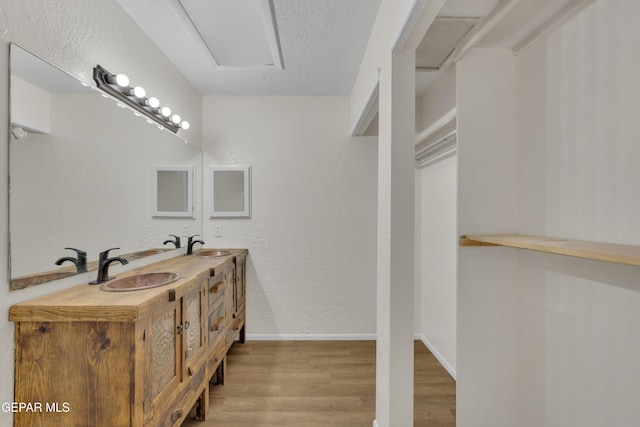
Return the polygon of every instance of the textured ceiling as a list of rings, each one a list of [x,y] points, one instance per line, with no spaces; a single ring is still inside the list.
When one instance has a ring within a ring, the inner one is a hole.
[[[175,0],[117,0],[120,4],[198,90],[204,94],[261,95],[349,95],[359,67],[381,0],[273,0],[285,70],[261,69],[231,69],[216,67],[201,44],[186,27],[189,23],[181,16]]]

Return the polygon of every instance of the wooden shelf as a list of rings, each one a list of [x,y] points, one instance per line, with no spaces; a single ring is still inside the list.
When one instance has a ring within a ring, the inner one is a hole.
[[[640,266],[640,246],[625,245],[563,239],[520,235],[465,235],[460,237],[460,246],[503,246],[544,252],[615,263],[636,266]]]

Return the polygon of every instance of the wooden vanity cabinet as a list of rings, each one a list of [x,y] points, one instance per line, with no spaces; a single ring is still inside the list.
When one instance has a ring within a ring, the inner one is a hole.
[[[208,287],[208,279],[191,289],[184,295],[182,304],[183,310],[182,314],[183,324],[182,343],[184,351],[184,355],[183,378],[192,376],[196,365],[202,362],[199,360],[205,357],[204,353],[207,348],[208,336],[207,332],[208,314],[208,299],[207,295]]]
[[[207,378],[210,380],[215,372],[219,370],[219,382],[223,383],[222,375],[223,371],[219,368],[223,362],[226,351],[224,339],[224,333],[226,329],[226,311],[227,303],[226,299],[227,293],[227,273],[233,264],[227,263],[215,269],[214,274],[209,280],[209,299],[208,322],[208,337],[210,350],[208,359],[207,374]]]
[[[219,273],[213,276],[209,281],[209,294],[208,329],[208,337],[210,345],[215,345],[222,335],[225,329],[225,312],[226,282],[226,268]]]
[[[182,346],[181,321],[182,316],[181,311],[182,305],[173,298],[172,302],[168,296],[164,303],[156,303],[153,312],[145,319],[141,321],[143,325],[141,354],[144,354],[145,363],[143,368],[144,392],[142,403],[142,410],[146,426],[150,420],[163,418],[163,403],[172,399],[172,395],[177,391],[182,380],[181,350]]]
[[[179,425],[186,416],[198,395],[202,393],[206,375],[206,354],[208,338],[206,330],[208,307],[208,278],[181,287],[179,292],[168,292],[167,303],[163,308],[156,303],[149,319],[145,320],[146,327],[144,331],[145,375],[145,398],[143,402],[145,425],[160,426],[170,426]]]
[[[244,283],[239,290],[235,280],[245,267],[237,268],[237,258],[245,259],[247,250],[234,250],[234,256],[214,260],[181,256],[130,273],[167,270],[179,273],[183,278],[168,287],[132,292],[104,292],[93,286],[82,285],[13,305],[8,316],[15,324],[15,380],[14,401],[43,405],[41,409],[14,413],[14,427],[179,427],[196,403],[196,419],[205,419],[208,411],[209,381],[224,363],[229,335],[239,325],[237,308],[244,306]]]
[[[137,312],[143,315],[137,320],[134,313],[93,307],[84,314],[78,311],[72,316],[61,311],[48,321],[20,321],[21,314],[16,309],[12,315],[16,325],[15,402],[42,402],[42,411],[14,413],[14,425],[36,427],[74,426],[110,427],[125,426],[179,426],[206,385],[206,323],[208,281],[193,278],[176,290],[164,292],[151,301],[147,312],[142,306]],[[45,402],[60,408],[60,412],[48,411]]]
[[[227,325],[225,342],[228,350],[238,336],[241,343],[245,341],[245,317],[246,271],[246,252],[234,256],[234,262],[230,269],[227,280]]]
[[[144,389],[136,385],[143,385],[145,380],[145,362],[142,343],[143,331],[139,324],[130,322],[92,321],[17,321],[15,329],[15,376],[14,401],[42,405],[36,411],[14,412],[14,427],[144,426],[143,411]]]
[[[245,278],[246,274],[246,255],[236,257],[235,263],[235,276],[236,312],[240,313],[244,308],[245,302],[246,286],[246,282]]]

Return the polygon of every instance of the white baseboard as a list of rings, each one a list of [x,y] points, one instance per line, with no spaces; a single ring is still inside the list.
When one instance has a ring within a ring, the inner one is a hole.
[[[376,334],[247,334],[245,339],[250,340],[275,341],[342,341],[351,340],[355,341],[360,340],[376,340]]]
[[[377,421],[375,419],[373,422],[373,427],[378,427]]]
[[[453,378],[456,381],[456,371],[448,362],[429,341],[424,335],[418,333],[414,333],[414,338],[422,341],[429,350],[440,363],[449,373]]]

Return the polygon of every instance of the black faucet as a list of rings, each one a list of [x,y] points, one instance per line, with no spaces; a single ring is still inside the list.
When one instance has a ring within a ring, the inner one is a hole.
[[[76,251],[77,255],[77,258],[71,257],[63,257],[58,259],[55,263],[56,265],[60,265],[67,261],[72,262],[76,267],[77,273],[82,273],[87,271],[87,253],[81,250],[68,247],[64,249]]]
[[[174,244],[176,248],[181,248],[181,240],[179,236],[173,235],[168,235],[173,237],[176,239],[170,239],[163,242],[164,246],[165,245],[169,243]]]
[[[119,262],[123,265],[128,264],[128,261],[122,257],[118,257],[108,258],[109,251],[114,250],[121,249],[119,248],[112,248],[100,253],[99,260],[98,272],[96,281],[89,282],[90,285],[98,284],[114,279],[108,276],[108,269],[110,264],[115,261]]]
[[[185,255],[192,255],[193,253],[193,246],[195,243],[199,243],[203,245],[204,245],[204,241],[200,240],[193,240],[193,238],[199,236],[197,235],[193,235],[188,238],[188,242],[187,251]]]

